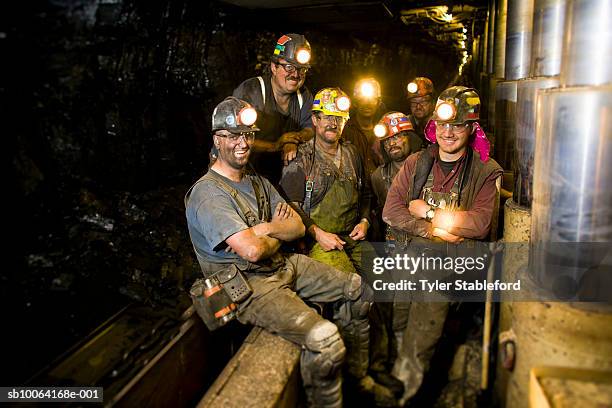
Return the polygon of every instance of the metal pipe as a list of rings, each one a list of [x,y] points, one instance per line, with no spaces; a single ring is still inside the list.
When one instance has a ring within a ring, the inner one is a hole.
[[[505,74],[505,79],[512,80],[525,78],[529,76],[533,22],[534,0],[513,0],[508,3],[506,29]]]
[[[494,60],[495,38],[495,12],[496,8],[495,6],[496,0],[491,0],[489,4],[488,32],[487,55],[487,66],[486,72],[489,74],[494,74]]]
[[[488,49],[488,43],[489,39],[488,35],[489,23],[489,16],[487,11],[487,17],[485,21],[485,27],[482,35],[481,48],[481,55],[480,68],[479,72],[487,73]]]
[[[560,72],[563,38],[566,9],[566,0],[535,0],[534,7],[532,51],[531,60],[530,77],[547,76],[557,76]]]
[[[539,77],[537,78],[531,78],[518,81],[517,88],[517,98],[515,132],[515,161],[516,165],[515,170],[513,197],[514,202],[521,206],[530,208],[533,194],[533,181],[535,137],[536,97],[538,90],[559,87],[559,77]]]
[[[593,242],[612,241],[612,136],[612,86],[561,88],[540,91],[537,101],[534,183],[532,241],[581,242]]]
[[[517,80],[510,81],[500,81],[496,83],[495,100],[495,133],[494,156],[503,169],[508,170],[514,168],[513,161],[514,154],[515,136],[516,105],[517,99]]]
[[[612,2],[608,0],[570,0],[567,8],[566,25],[560,79],[562,86],[592,85],[612,84],[612,25],[609,18],[612,13]]]
[[[504,78],[505,72],[505,60],[506,38],[506,28],[507,10],[508,0],[497,0],[496,4],[495,25],[495,42],[494,73],[496,78]]]
[[[489,76],[488,88],[487,90],[488,94],[487,98],[488,104],[487,111],[488,109],[488,130],[494,133],[495,129],[495,109],[496,111],[495,98],[496,84],[500,79],[494,77],[494,74]]]
[[[473,38],[472,45],[472,56],[470,69],[471,73],[471,77],[476,79],[478,75],[479,71],[479,61],[481,57],[480,52],[481,47],[480,46],[481,41],[482,37],[481,36],[477,36]]]
[[[604,251],[608,252],[612,241],[612,114],[612,85],[595,87],[573,87],[544,90],[537,95],[535,160],[534,167],[530,263],[530,271],[541,288],[557,295],[574,296],[590,273],[598,268],[602,261],[597,257]],[[588,243],[570,246],[566,243]]]

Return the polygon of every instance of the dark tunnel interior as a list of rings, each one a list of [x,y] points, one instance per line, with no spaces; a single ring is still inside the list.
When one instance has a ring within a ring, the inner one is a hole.
[[[144,0],[41,0],[29,2],[3,2],[0,18],[1,81],[3,133],[7,138],[10,163],[9,184],[4,196],[10,207],[5,215],[10,226],[5,233],[9,261],[0,277],[3,336],[1,384],[21,384],[116,312],[129,303],[175,307],[198,268],[187,232],[182,199],[186,189],[207,169],[212,109],[242,81],[265,70],[275,39],[285,32],[303,32],[313,46],[313,62],[305,84],[313,93],[325,86],[338,86],[350,93],[355,80],[370,74],[381,82],[384,103],[389,110],[408,111],[404,88],[409,79],[419,75],[429,76],[440,91],[450,84],[472,84],[474,70],[457,74],[463,56],[455,40],[461,29],[444,32],[432,21],[424,22],[403,12],[431,6],[430,2],[407,0],[360,2],[252,1]],[[484,31],[487,1],[443,1],[435,5],[460,9],[468,44]]]

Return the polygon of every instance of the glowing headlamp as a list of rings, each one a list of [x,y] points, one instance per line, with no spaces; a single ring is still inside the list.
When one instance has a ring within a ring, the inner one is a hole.
[[[376,137],[381,138],[386,136],[387,134],[387,128],[385,125],[381,124],[377,124],[374,128],[373,130]]]
[[[361,84],[360,91],[360,95],[363,97],[367,98],[371,98],[374,96],[375,90],[373,84],[369,82],[365,82]]]
[[[411,82],[407,85],[407,89],[409,93],[416,93],[418,90],[418,86],[416,82]]]
[[[309,61],[311,57],[311,52],[306,49],[302,48],[297,51],[296,56],[296,61],[300,64],[307,64]]]
[[[437,119],[444,121],[450,120],[454,118],[456,114],[456,109],[454,105],[447,102],[444,102],[439,104],[436,108],[436,113]]]
[[[349,110],[351,105],[350,99],[349,98],[345,96],[340,96],[342,97],[337,98],[335,102],[337,108],[341,111],[345,112]]]
[[[257,113],[255,109],[251,107],[245,107],[240,111],[238,115],[239,123],[243,125],[250,126],[254,124],[257,118]]]

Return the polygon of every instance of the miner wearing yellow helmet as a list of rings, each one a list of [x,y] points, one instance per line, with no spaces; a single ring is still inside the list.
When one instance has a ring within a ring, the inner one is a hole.
[[[285,166],[280,184],[288,200],[300,214],[307,230],[307,251],[311,258],[335,267],[350,276],[360,274],[363,278],[368,272],[361,262],[374,253],[372,246],[365,240],[370,223],[370,206],[371,194],[360,155],[354,145],[341,137],[346,122],[349,118],[350,99],[340,88],[324,88],[315,95],[312,108],[312,121],[315,133],[313,139],[299,146],[296,159]],[[392,391],[376,382],[367,373],[369,362],[369,326],[366,321],[362,327],[354,326],[355,331],[343,333],[343,338],[349,349],[362,351],[347,356],[347,370],[350,375],[346,382],[353,385],[373,404],[380,406],[394,406],[396,401]]]
[[[312,105],[312,95],[304,84],[310,65],[312,51],[309,43],[303,35],[291,33],[283,35],[278,39],[270,57],[269,70],[263,75],[245,80],[233,91],[233,96],[249,102],[257,110],[259,117],[258,125],[261,130],[253,146],[251,163],[259,173],[265,176],[274,184],[278,183],[281,173],[283,161],[288,162],[295,157],[297,145],[312,138],[313,132],[310,116],[310,109]]]

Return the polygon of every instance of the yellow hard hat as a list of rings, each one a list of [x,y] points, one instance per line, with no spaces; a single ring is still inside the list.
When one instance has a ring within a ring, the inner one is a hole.
[[[339,88],[323,88],[314,97],[312,109],[313,112],[321,112],[326,115],[339,116],[348,119],[349,117],[349,111],[351,104],[349,97]]]

